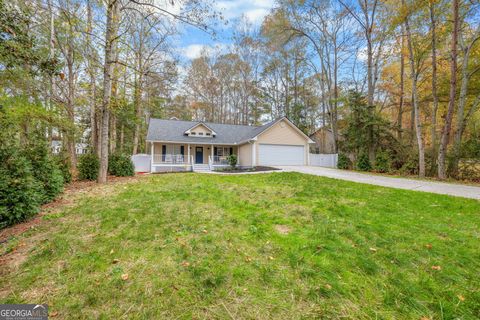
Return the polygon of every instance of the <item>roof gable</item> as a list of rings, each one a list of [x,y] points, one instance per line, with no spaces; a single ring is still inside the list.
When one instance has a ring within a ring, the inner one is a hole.
[[[190,128],[184,132],[185,134],[189,135],[193,132],[195,132],[194,130],[199,128],[203,128],[205,129],[201,132],[205,131],[210,133],[212,137],[216,135],[216,132],[203,122],[198,122]]]
[[[284,117],[260,126],[236,125],[196,121],[167,120],[151,118],[148,126],[147,141],[157,141],[179,143],[195,143],[218,144],[229,144],[240,145],[254,139],[259,135],[280,121],[285,119],[288,124],[292,126],[302,134],[307,140],[311,141],[307,136],[285,117]],[[215,133],[215,135],[209,136],[189,136],[184,133],[199,126],[202,125],[208,129]]]

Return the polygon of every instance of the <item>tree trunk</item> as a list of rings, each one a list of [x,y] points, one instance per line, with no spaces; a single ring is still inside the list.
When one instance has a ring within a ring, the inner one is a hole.
[[[410,75],[412,83],[412,99],[415,121],[415,131],[416,133],[419,157],[419,177],[425,177],[425,157],[424,146],[422,137],[421,122],[419,108],[418,104],[417,83],[417,76],[414,55],[411,33],[410,29],[408,15],[405,19],[405,28],[407,36],[407,40],[409,52],[410,70]]]
[[[402,28],[401,42],[400,63],[400,92],[399,103],[397,119],[397,136],[398,140],[401,140],[402,138],[403,106],[404,104],[404,78],[405,70],[404,72],[405,67],[404,50],[404,46],[403,25]]]
[[[143,42],[142,37],[139,41],[139,45],[136,64],[138,73],[137,80],[135,84],[134,96],[135,116],[135,124],[133,140],[133,149],[132,154],[138,154],[138,149],[140,137],[140,133],[142,117],[141,118],[142,112],[142,97],[143,75],[143,53],[142,55],[143,47]]]
[[[449,102],[444,127],[443,125],[438,157],[438,179],[446,179],[445,161],[450,134],[454,110],[456,95],[457,79],[456,75],[457,69],[457,48],[459,24],[459,0],[453,0],[452,4],[453,24],[453,28],[451,46],[451,56],[450,71],[451,75],[450,82]]]
[[[108,165],[108,156],[109,152],[108,148],[109,128],[109,107],[111,98],[113,69],[114,65],[114,42],[117,34],[118,16],[119,14],[118,9],[119,7],[118,0],[109,0],[107,7],[107,19],[105,39],[105,50],[104,73],[103,96],[101,110],[101,133],[99,141],[100,157],[100,164],[98,178],[98,183],[106,183],[107,179]]]
[[[123,153],[124,149],[124,124],[122,123],[120,131],[120,152]]]
[[[91,34],[93,30],[92,23],[93,20],[92,15],[92,7],[91,0],[88,0],[87,3],[87,44],[87,48],[90,55],[88,58],[89,91],[90,107],[90,122],[91,134],[90,139],[91,147],[100,157],[99,151],[97,147],[98,141],[98,130],[96,100],[96,89],[95,76],[93,51],[92,47],[91,38]]]
[[[433,101],[431,125],[431,152],[432,163],[431,165],[432,173],[434,172],[436,156],[436,133],[437,117],[438,105],[437,82],[437,73],[436,34],[436,20],[434,8],[434,2],[430,2],[430,13],[432,40],[431,38],[432,53],[431,51],[432,67],[432,95]]]
[[[73,60],[73,48],[69,42],[67,52],[68,50],[67,70],[68,68],[68,85],[67,108],[67,112],[69,123],[73,127],[67,129],[67,135],[66,133],[67,141],[67,149],[69,154],[71,165],[72,170],[75,171],[77,163],[76,159],[76,155],[75,126],[75,90]],[[74,39],[69,39],[70,42]]]
[[[461,80],[460,93],[457,111],[457,126],[454,138],[453,157],[450,169],[450,172],[455,176],[457,175],[460,152],[461,142],[467,119],[465,115],[465,109],[467,97],[468,85],[470,77],[468,70],[469,59],[471,51],[475,43],[480,37],[480,26],[473,38],[472,42],[469,43],[469,45],[463,48],[462,76]],[[472,110],[475,110],[477,103],[477,99],[473,104],[469,112],[473,114]]]
[[[116,126],[117,122],[117,119],[115,113],[112,113],[110,117],[110,122],[111,120],[110,126],[111,130],[110,131],[110,151],[112,154],[116,152],[116,148],[117,132]]]

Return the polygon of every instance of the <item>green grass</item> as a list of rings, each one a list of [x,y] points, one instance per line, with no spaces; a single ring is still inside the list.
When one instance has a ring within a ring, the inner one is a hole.
[[[114,186],[118,191],[110,195],[86,198],[76,206],[50,218],[44,227],[19,237],[18,241],[33,241],[40,234],[48,235],[45,240],[39,241],[19,269],[0,277],[0,293],[4,291],[3,303],[48,303],[50,310],[58,312],[57,318],[81,318],[206,319],[419,319],[426,316],[435,319],[477,319],[480,314],[480,201],[378,187],[294,173],[273,173],[269,174],[229,176],[189,174],[169,174],[146,177],[138,183]],[[440,266],[442,270],[432,270],[432,266]],[[122,280],[122,274],[128,274],[128,280]]]

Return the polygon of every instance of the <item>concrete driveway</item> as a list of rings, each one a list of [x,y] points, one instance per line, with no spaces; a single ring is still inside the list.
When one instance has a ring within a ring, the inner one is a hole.
[[[450,195],[455,196],[480,200],[480,187],[457,184],[428,181],[417,179],[397,178],[343,170],[329,168],[309,166],[277,166],[284,171],[290,171],[321,176],[350,181],[387,187],[402,189],[419,191]]]

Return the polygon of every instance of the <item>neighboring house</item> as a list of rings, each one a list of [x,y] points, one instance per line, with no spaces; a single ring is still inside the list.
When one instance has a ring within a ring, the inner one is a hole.
[[[61,152],[62,146],[62,142],[57,140],[53,140],[51,143],[51,150],[53,154],[58,154]],[[81,155],[79,154],[84,154],[88,153],[88,145],[84,143],[76,143],[75,147],[76,151],[76,154]]]
[[[309,136],[312,140],[316,143],[311,145],[311,149],[312,153],[323,154],[331,154],[335,153],[335,144],[334,137],[333,133],[331,129],[327,127],[321,127]]]
[[[239,167],[269,166],[276,165],[307,165],[309,161],[309,144],[314,142],[290,121],[284,117],[261,126],[233,125],[194,121],[150,119],[147,137],[147,141],[151,155],[151,172],[168,171],[205,171],[228,165],[227,157],[232,154],[237,155]]]

